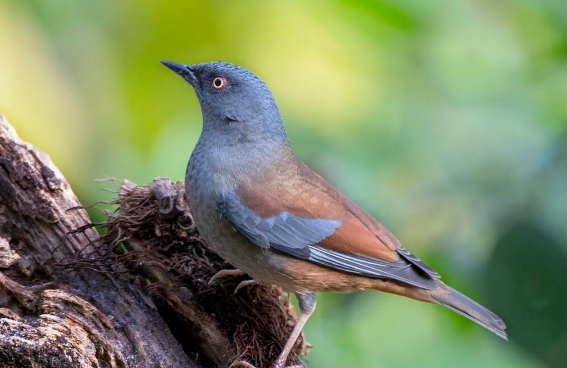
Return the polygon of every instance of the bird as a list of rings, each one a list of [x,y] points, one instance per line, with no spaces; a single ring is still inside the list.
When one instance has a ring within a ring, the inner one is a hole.
[[[439,274],[419,258],[406,249],[388,229],[303,163],[296,155],[289,141],[278,105],[269,87],[251,71],[229,62],[210,62],[189,64],[161,61],[165,66],[180,76],[193,87],[201,107],[203,122],[201,134],[188,162],[185,181],[186,200],[200,235],[211,248],[236,269],[222,271],[212,277],[211,282],[223,276],[248,274],[253,281],[277,285],[297,296],[300,315],[281,353],[271,367],[284,368],[289,354],[307,321],[315,309],[317,292],[345,292],[357,290],[374,290],[395,294],[428,303],[439,304],[477,323],[507,341],[506,325],[496,314],[442,282]],[[239,362],[243,367],[254,367],[246,362]]]

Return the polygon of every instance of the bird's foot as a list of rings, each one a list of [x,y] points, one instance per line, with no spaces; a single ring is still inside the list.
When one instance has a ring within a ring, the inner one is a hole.
[[[253,280],[245,280],[241,282],[240,282],[236,288],[235,287],[234,294],[235,294],[242,288],[246,286],[258,283],[257,281]]]
[[[305,368],[305,366],[303,364],[288,366],[285,364],[287,359],[287,355],[286,357],[281,356],[269,367],[272,368]]]
[[[216,279],[221,278],[227,276],[241,276],[246,274],[245,272],[238,269],[233,269],[235,270],[222,270],[218,272],[209,279],[208,284],[209,286],[213,284]]]

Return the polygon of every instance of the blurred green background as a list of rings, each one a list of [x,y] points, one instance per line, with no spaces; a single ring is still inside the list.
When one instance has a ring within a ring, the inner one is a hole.
[[[309,367],[565,367],[567,357],[567,1],[558,0],[414,0],[174,1],[0,0],[0,110],[24,138],[49,153],[85,204],[110,198],[93,179],[109,176],[145,183],[160,175],[182,180],[186,163],[200,133],[201,117],[197,99],[189,86],[159,63],[161,59],[192,63],[215,60],[231,61],[253,70],[269,84],[278,101],[294,148],[300,157],[397,234],[404,245],[437,269],[448,283],[499,313],[509,325],[509,344],[463,318],[440,307],[373,292],[320,295],[317,310],[305,331],[314,348],[308,358]]]

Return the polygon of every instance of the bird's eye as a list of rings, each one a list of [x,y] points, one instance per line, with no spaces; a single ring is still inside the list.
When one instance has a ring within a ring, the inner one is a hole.
[[[217,90],[220,90],[226,87],[227,83],[227,82],[226,78],[218,76],[214,78],[212,82],[213,88]]]

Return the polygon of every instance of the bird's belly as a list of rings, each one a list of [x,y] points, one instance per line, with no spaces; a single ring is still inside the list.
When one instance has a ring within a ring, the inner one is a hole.
[[[208,245],[221,257],[235,267],[245,272],[257,281],[274,284],[291,291],[295,291],[292,286],[294,283],[292,277],[288,271],[287,263],[288,258],[269,249],[263,249],[249,241],[237,232],[226,220],[222,218],[217,210],[197,205],[191,209],[197,228],[200,234]]]

